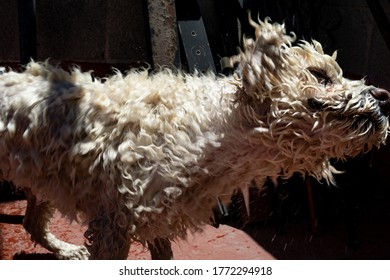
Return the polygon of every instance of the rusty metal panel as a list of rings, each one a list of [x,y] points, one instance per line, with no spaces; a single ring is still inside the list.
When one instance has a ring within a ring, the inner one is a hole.
[[[180,66],[179,59],[180,61],[179,49],[177,25],[175,2],[174,0],[148,0],[149,21],[151,38],[151,47],[154,67],[162,66],[171,68],[173,67],[177,68]]]

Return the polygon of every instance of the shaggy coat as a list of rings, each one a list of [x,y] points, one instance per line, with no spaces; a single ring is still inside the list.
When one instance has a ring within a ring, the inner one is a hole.
[[[102,81],[76,69],[70,73],[47,64],[30,63],[22,74],[11,71],[0,74],[0,176],[31,192],[33,199],[25,224],[34,239],[53,251],[61,258],[86,258],[90,255],[95,259],[126,258],[130,244],[134,241],[153,244],[177,238],[184,238],[188,230],[195,231],[212,220],[212,210],[218,196],[230,196],[234,189],[246,186],[255,176],[261,180],[266,178],[289,177],[296,172],[332,181],[332,169],[328,159],[353,156],[384,143],[388,129],[388,95],[386,91],[365,85],[363,81],[351,81],[342,77],[342,71],[332,56],[325,55],[319,43],[302,42],[297,46],[291,47],[294,37],[285,33],[284,26],[266,21],[258,23],[251,22],[256,30],[256,39],[246,39],[242,52],[231,60],[241,68],[241,77],[217,77],[213,75],[187,75],[166,70],[151,75],[146,71],[131,71],[126,76],[119,73]],[[47,223],[53,210],[52,206],[71,219],[88,224],[86,235],[88,252],[84,248],[62,243],[48,232]]]

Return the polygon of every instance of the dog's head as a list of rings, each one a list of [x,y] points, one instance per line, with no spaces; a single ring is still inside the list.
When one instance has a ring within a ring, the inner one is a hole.
[[[320,177],[330,173],[328,159],[333,158],[345,159],[366,151],[385,142],[389,128],[390,94],[385,90],[366,85],[364,80],[353,81],[343,77],[343,73],[336,61],[336,53],[332,56],[324,54],[321,43],[301,41],[297,46],[291,46],[296,36],[286,34],[284,26],[267,21],[257,23],[250,21],[256,32],[256,39],[244,39],[244,47],[240,54],[232,58],[232,63],[238,63],[241,71],[241,88],[237,94],[237,104],[244,106],[247,118],[253,120],[254,133],[263,143],[279,150],[284,159],[282,174],[297,171],[307,172]]]

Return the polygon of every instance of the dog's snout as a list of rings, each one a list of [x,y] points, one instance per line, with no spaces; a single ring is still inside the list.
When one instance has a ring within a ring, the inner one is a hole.
[[[389,116],[390,114],[390,94],[387,90],[379,88],[372,88],[374,89],[370,89],[370,92],[373,97],[377,100],[378,100],[381,111],[384,115]]]

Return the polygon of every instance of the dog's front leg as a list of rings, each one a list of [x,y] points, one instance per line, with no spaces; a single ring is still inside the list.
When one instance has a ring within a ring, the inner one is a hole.
[[[89,253],[87,249],[83,246],[79,246],[62,241],[58,239],[50,232],[49,225],[50,219],[53,215],[54,209],[49,202],[44,202],[38,203],[35,196],[29,191],[25,190],[27,197],[27,205],[25,217],[23,221],[23,225],[27,232],[31,233],[31,240],[38,243],[51,252],[59,259],[88,259]]]
[[[153,242],[148,242],[148,247],[150,251],[152,259],[155,260],[168,260],[173,259],[173,254],[170,241],[167,239],[160,238],[156,238]]]

